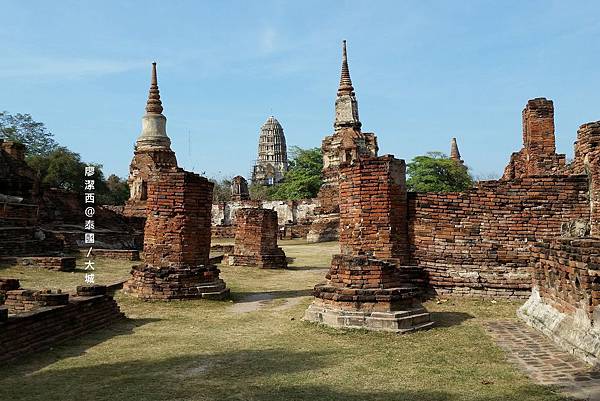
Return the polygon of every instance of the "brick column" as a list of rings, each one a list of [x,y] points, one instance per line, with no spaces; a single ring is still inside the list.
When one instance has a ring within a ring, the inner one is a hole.
[[[408,262],[407,199],[405,180],[405,162],[390,155],[380,157],[362,158],[340,165],[340,242],[341,254],[333,257],[326,283],[315,286],[314,291],[315,300],[305,313],[305,320],[322,323],[334,327],[347,327],[398,332],[406,332],[429,327],[433,324],[428,313],[422,306],[418,298],[422,290],[414,284],[421,281],[421,269],[402,266]]]
[[[130,280],[124,286],[125,291],[143,299],[154,299],[223,298],[230,292],[219,277],[218,267],[209,264],[211,232],[212,184],[205,178],[178,168],[166,168],[157,171],[148,184],[147,216],[144,233],[144,265],[134,266]]]
[[[273,210],[260,208],[244,208],[236,211],[236,223],[235,244],[233,254],[227,255],[227,261],[229,265],[245,266],[253,266],[263,268],[287,268],[287,262],[285,254],[281,248],[277,246],[278,226],[277,212]]]

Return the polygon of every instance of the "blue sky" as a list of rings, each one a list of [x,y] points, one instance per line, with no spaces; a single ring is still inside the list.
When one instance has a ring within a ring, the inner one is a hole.
[[[406,160],[429,151],[449,151],[450,137],[457,136],[461,154],[476,176],[500,175],[512,152],[521,148],[521,110],[529,98],[546,97],[554,100],[558,151],[570,156],[578,125],[600,118],[600,2],[535,1],[217,1],[211,2],[187,1],[3,1],[2,5],[0,76],[0,110],[27,113],[46,124],[60,143],[81,154],[84,160],[103,163],[106,172],[126,177],[134,142],[139,133],[147,95],[151,61],[158,61],[159,86],[173,148],[182,167],[216,177],[248,175],[256,155],[259,128],[272,112],[283,125],[289,146],[319,147],[322,138],[332,132],[334,98],[339,80],[341,39],[347,39],[351,74],[356,91],[364,131],[377,133],[381,154],[389,153]]]

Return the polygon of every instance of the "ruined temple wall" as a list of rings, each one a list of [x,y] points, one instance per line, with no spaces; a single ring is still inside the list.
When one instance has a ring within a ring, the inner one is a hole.
[[[241,209],[246,208],[261,208],[275,210],[278,216],[278,224],[282,226],[288,224],[302,224],[309,223],[315,218],[315,210],[318,206],[317,199],[306,199],[295,201],[235,201],[216,203],[212,204],[212,219],[213,231],[221,236],[225,236],[234,233],[234,228],[228,229],[227,226],[235,226],[236,222],[236,212]]]
[[[574,220],[590,220],[590,207],[588,201],[588,181],[586,176],[549,176],[545,177],[529,177],[512,181],[491,181],[479,183],[474,189],[461,193],[408,193],[409,239],[411,246],[411,264],[419,265],[428,273],[430,285],[439,293],[445,294],[523,298],[528,296],[531,285],[531,246],[534,242],[558,236],[562,223]]]
[[[596,325],[600,315],[600,253],[600,240],[596,238],[557,238],[536,244],[533,248],[535,263],[533,269],[533,290],[529,299],[518,311],[518,316],[530,325],[545,334],[566,350],[593,364],[600,364],[600,331]]]

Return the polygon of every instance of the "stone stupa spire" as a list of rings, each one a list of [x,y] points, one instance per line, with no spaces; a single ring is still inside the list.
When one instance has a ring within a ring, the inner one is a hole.
[[[151,82],[147,104],[145,109],[147,113],[156,114],[162,114],[163,110],[162,103],[160,99],[160,94],[157,81],[156,62],[153,62],[152,65]]]
[[[460,154],[457,143],[456,138],[452,138],[451,140],[451,144],[450,159],[463,163],[463,161]]]
[[[350,76],[347,57],[346,40],[343,40],[343,44],[342,65],[341,71],[340,84],[338,90],[338,96],[346,94],[354,95],[354,90]]]
[[[356,99],[353,85],[350,77],[346,45],[346,40],[343,40],[342,51],[342,63],[340,80],[335,107],[336,114],[335,118],[334,127],[336,131],[346,128],[351,128],[360,131],[361,125],[359,120],[357,99]]]
[[[170,140],[166,132],[166,117],[162,114],[163,108],[157,81],[156,62],[152,62],[151,81],[148,98],[145,109],[146,113],[142,118],[142,131],[136,142],[136,149],[140,150],[147,149],[170,149]]]

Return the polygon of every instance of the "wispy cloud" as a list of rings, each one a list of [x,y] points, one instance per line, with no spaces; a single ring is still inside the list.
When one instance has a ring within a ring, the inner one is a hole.
[[[17,79],[21,78],[34,79],[56,78],[65,79],[77,79],[89,76],[99,76],[109,74],[119,73],[148,66],[146,61],[122,61],[91,59],[65,58],[61,59],[57,58],[25,58],[13,59],[0,64],[0,79]]]
[[[263,53],[271,53],[276,50],[278,35],[276,30],[272,27],[266,27],[260,32],[259,39],[259,50]]]

